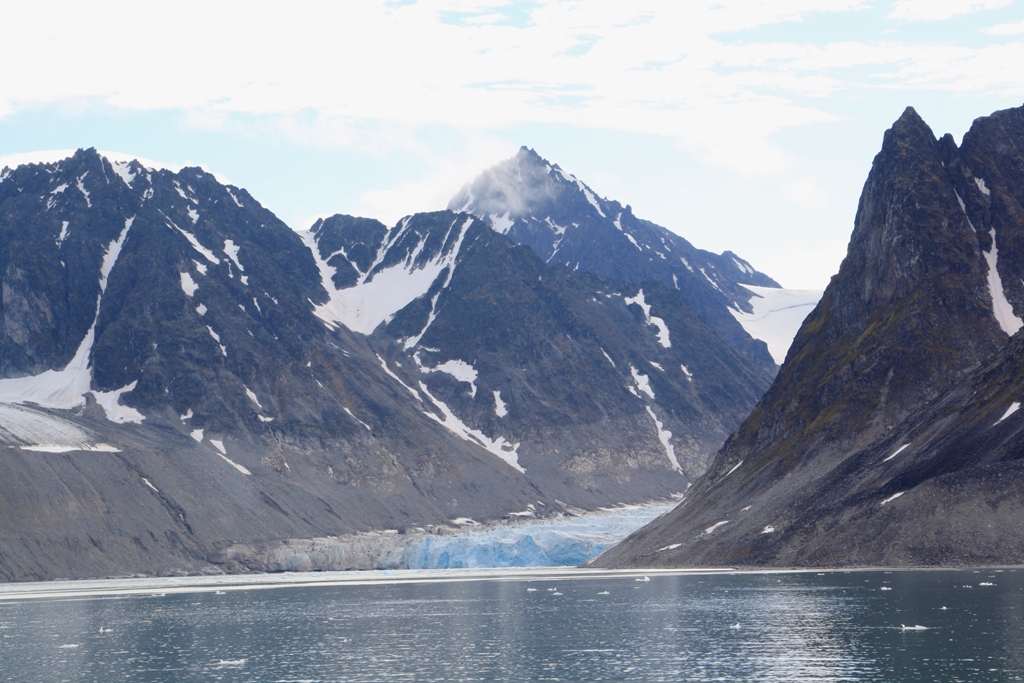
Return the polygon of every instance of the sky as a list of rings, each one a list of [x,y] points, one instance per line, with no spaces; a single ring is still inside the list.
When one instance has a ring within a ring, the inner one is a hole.
[[[345,2],[56,2],[6,6],[0,34],[6,59],[0,74],[0,168],[20,154],[91,147],[146,158],[168,166],[199,165],[244,188],[294,229],[307,229],[317,217],[340,213],[375,217],[390,225],[406,214],[445,208],[449,199],[478,173],[528,145],[608,198],[712,251],[732,250],[788,288],[823,289],[845,254],[860,191],[884,132],[908,105],[914,106],[938,136],[949,131],[959,141],[976,117],[1024,103],[1024,0],[635,0],[629,3],[594,0],[349,0]]]

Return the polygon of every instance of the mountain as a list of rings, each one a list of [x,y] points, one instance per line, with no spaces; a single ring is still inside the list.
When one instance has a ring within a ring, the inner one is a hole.
[[[907,566],[1017,564],[1024,560],[1024,542],[1018,524],[1024,504],[1024,427],[1016,413],[1024,387],[1022,320],[1024,301],[1024,108],[1002,111],[975,121],[959,148],[948,134],[939,140],[910,107],[887,133],[864,187],[847,256],[814,312],[805,320],[772,387],[715,458],[712,466],[675,510],[641,530],[597,561],[602,566]]]
[[[630,206],[602,198],[582,181],[523,146],[515,156],[485,171],[453,197],[448,206],[449,210],[468,212],[491,223],[493,229],[530,248],[546,263],[637,284],[649,279],[681,292],[703,321],[731,345],[770,374],[778,368],[762,339],[753,337],[737,319],[753,313],[751,299],[758,296],[744,285],[777,289],[780,285],[729,250],[720,255],[698,249],[682,237],[649,221],[635,217]]]
[[[422,529],[525,516],[548,516],[617,503],[650,500],[681,492],[706,468],[708,458],[770,385],[770,375],[722,340],[678,291],[652,279],[631,283],[549,265],[470,214],[445,211],[409,216],[390,228],[370,219],[334,215],[302,234],[292,231],[242,189],[221,183],[203,169],[157,170],[85,150],[59,162],[4,169],[0,176],[0,456],[6,476],[0,484],[0,578],[21,580],[133,574],[238,571],[261,566],[255,558],[314,543],[330,556],[337,537],[373,530]]]

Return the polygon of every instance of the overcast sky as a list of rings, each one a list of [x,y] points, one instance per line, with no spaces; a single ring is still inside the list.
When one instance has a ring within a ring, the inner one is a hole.
[[[632,205],[635,214],[678,232],[702,249],[735,251],[789,288],[823,288],[845,252],[861,187],[885,129],[911,104],[939,135],[949,131],[959,140],[974,118],[1024,103],[1024,13],[1021,0],[826,0],[716,1],[422,0],[262,3],[179,0],[156,9],[139,2],[30,2],[5,7],[2,35],[5,59],[0,74],[0,156],[45,150],[93,147],[146,157],[170,165],[199,164],[244,187],[295,229],[306,229],[317,216],[344,213],[375,217],[391,224],[407,213],[439,209],[471,177],[526,145],[580,178],[600,194]]]

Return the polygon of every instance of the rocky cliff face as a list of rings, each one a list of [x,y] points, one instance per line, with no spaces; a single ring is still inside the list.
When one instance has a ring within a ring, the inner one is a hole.
[[[373,220],[336,216],[301,234],[292,231],[243,190],[223,185],[199,168],[170,171],[112,162],[90,149],[56,164],[23,166],[0,174],[0,459],[7,475],[0,485],[0,576],[8,580],[221,570],[247,566],[244,550],[300,539],[535,515],[662,497],[681,491],[706,467],[707,459],[768,386],[769,377],[704,324],[681,294],[654,281],[632,284],[549,266],[469,214],[445,211],[411,216],[390,229]]]
[[[1017,520],[1023,505],[1019,457],[1023,455],[1011,408],[1020,392],[1021,264],[1024,109],[1008,110],[976,121],[959,150],[948,135],[939,141],[911,108],[888,130],[864,188],[847,257],[814,312],[805,321],[771,389],[727,443],[682,505],[598,560],[603,565],[701,566],[738,564],[783,566],[920,565],[1021,562],[1024,556]]]
[[[514,157],[486,170],[451,199],[448,209],[468,212],[488,221],[495,230],[532,249],[546,264],[561,264],[571,269],[634,283],[651,279],[680,292],[700,318],[736,349],[768,373],[774,373],[777,367],[763,342],[752,338],[736,320],[736,312],[750,313],[752,292],[741,285],[750,285],[776,288],[780,285],[732,252],[717,254],[695,248],[690,242],[665,228],[635,216],[630,206],[603,198],[576,177],[539,156],[535,151],[522,147]]]

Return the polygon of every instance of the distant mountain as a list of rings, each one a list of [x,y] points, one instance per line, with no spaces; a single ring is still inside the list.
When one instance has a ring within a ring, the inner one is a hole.
[[[847,257],[814,312],[806,319],[773,386],[716,457],[711,467],[678,507],[597,560],[602,566],[697,566],[720,565],[798,566],[1018,564],[1024,560],[1024,539],[1019,524],[1024,506],[1024,425],[1016,412],[1022,400],[1024,280],[1024,108],[1005,110],[975,121],[959,149],[949,135],[939,140],[911,108],[888,131],[865,184]]]
[[[680,292],[653,279],[629,283],[548,264],[469,214],[443,211],[407,217],[391,228],[370,219],[334,216],[301,235],[289,229],[244,190],[221,183],[203,169],[163,170],[110,160],[90,149],[61,161],[2,170],[0,184],[0,461],[7,476],[0,484],[0,577],[13,580],[147,573],[205,572],[253,568],[262,548],[312,539],[329,549],[332,537],[368,530],[416,528],[557,513],[679,493],[706,468],[708,458],[769,386],[770,377],[705,324]]]
[[[666,287],[680,291],[702,320],[725,340],[767,372],[774,373],[777,366],[764,343],[752,337],[735,318],[752,312],[752,292],[742,285],[779,288],[778,283],[729,250],[720,255],[695,248],[690,242],[665,228],[634,216],[631,206],[603,198],[577,178],[524,146],[515,156],[486,170],[451,199],[448,210],[467,212],[487,220],[496,231],[531,249],[546,263],[628,282],[656,280]]]

